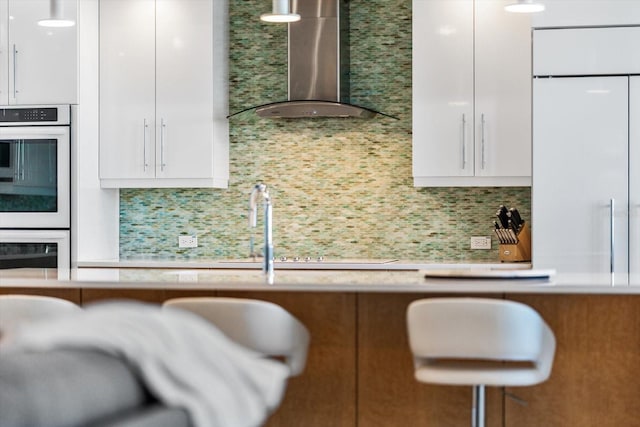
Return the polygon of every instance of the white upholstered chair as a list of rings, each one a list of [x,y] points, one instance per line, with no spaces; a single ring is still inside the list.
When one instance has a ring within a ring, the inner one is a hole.
[[[484,427],[484,386],[529,386],[543,382],[550,376],[555,350],[555,338],[553,332],[536,311],[524,304],[507,300],[480,298],[432,298],[413,301],[407,309],[407,323],[410,348],[413,354],[416,380],[425,383],[448,385],[468,385],[473,387],[472,427]]]
[[[18,295],[11,294],[7,295],[0,295],[0,337],[4,331],[7,332],[12,328],[22,323],[41,320],[71,313],[82,309],[81,307],[74,303],[64,299],[54,297],[31,295]]]
[[[217,297],[194,297],[192,298],[177,298],[169,300],[164,303],[164,308],[179,308],[195,313],[210,321],[231,339],[242,345],[266,356],[283,358],[290,371],[290,376],[297,376],[304,370],[310,337],[305,326],[287,311],[278,305],[270,302],[252,299]]]

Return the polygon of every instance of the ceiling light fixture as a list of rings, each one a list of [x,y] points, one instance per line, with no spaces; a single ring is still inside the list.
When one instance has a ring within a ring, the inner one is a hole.
[[[75,21],[65,18],[63,13],[62,0],[50,0],[50,12],[49,17],[38,21],[38,25],[45,27],[70,27],[75,25]]]
[[[531,13],[544,11],[545,7],[543,3],[534,3],[533,0],[517,0],[517,2],[512,4],[506,5],[504,9],[509,12],[524,13]]]
[[[295,22],[300,20],[300,15],[295,13],[290,13],[289,6],[289,0],[273,0],[272,13],[261,14],[260,18],[262,21],[274,23],[284,23]]]

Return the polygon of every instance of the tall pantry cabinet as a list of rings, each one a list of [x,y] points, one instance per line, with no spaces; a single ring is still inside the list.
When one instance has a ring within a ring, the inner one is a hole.
[[[458,0],[413,0],[413,173],[415,186],[528,186],[531,182],[531,37],[530,16],[505,12],[504,7],[510,1]]]
[[[181,0],[100,0],[100,178],[102,187],[226,187],[228,174],[228,158],[225,135],[227,123],[214,116],[215,108],[214,103],[221,99],[214,94],[214,82],[221,79],[213,73],[225,75],[225,63],[214,63],[214,11],[219,3],[212,0],[187,1]]]
[[[542,29],[534,31],[533,132],[533,176],[532,209],[533,234],[532,238],[533,266],[537,268],[556,268],[559,272],[598,274],[616,273],[613,284],[639,283],[640,273],[640,78],[640,64],[634,59],[640,47],[640,27]]]

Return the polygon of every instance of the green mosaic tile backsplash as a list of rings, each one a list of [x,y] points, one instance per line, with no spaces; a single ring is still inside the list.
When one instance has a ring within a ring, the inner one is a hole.
[[[411,2],[407,0],[350,0],[350,77],[352,102],[396,116],[399,120],[378,116],[370,120],[339,119],[267,120],[246,112],[230,119],[230,184],[228,189],[130,189],[120,191],[120,254],[123,259],[153,255],[181,259],[241,258],[248,256],[250,238],[261,248],[261,220],[257,229],[249,229],[247,210],[249,193],[256,182],[268,183],[274,206],[274,240],[276,256],[323,256],[327,258],[395,258],[428,261],[498,261],[497,243],[494,237],[492,250],[469,250],[470,236],[491,235],[495,211],[500,204],[518,207],[525,219],[530,219],[530,188],[413,188],[411,171]],[[258,16],[272,7],[268,0],[230,0],[230,112],[239,111],[246,107],[287,98],[287,26],[261,23]],[[198,235],[199,248],[178,249],[177,238],[181,233]]]

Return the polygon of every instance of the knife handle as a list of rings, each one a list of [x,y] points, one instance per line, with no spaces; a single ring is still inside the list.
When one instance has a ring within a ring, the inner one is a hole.
[[[509,210],[513,219],[515,220],[517,226],[520,227],[523,222],[518,210],[515,208],[510,208]]]

